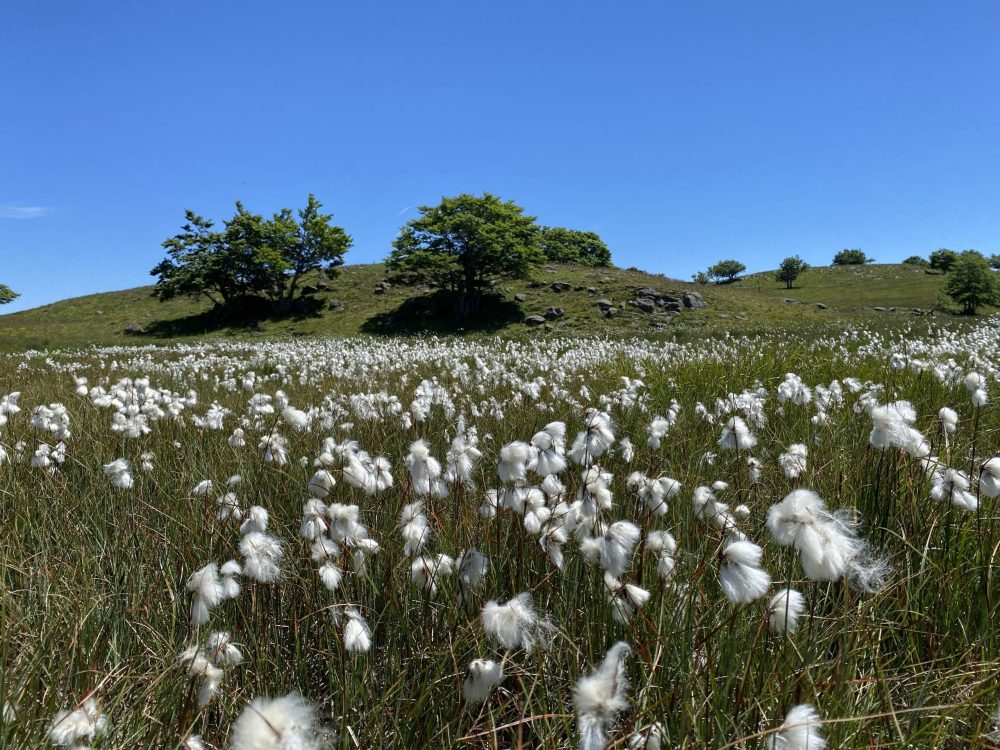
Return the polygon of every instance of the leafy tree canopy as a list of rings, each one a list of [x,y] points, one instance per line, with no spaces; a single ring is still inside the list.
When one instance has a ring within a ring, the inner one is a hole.
[[[929,266],[933,269],[939,270],[947,273],[957,261],[959,257],[958,253],[946,248],[942,248],[931,253],[929,257]]]
[[[707,275],[719,283],[727,283],[733,281],[742,273],[746,270],[746,266],[742,263],[732,258],[727,260],[722,260],[708,268]]]
[[[928,260],[918,255],[913,255],[908,257],[901,262],[905,265],[917,266],[922,267],[927,267],[929,264]]]
[[[787,289],[791,289],[794,282],[802,272],[808,269],[808,264],[796,255],[784,259],[775,274],[777,280],[784,282]]]
[[[162,243],[168,256],[150,272],[157,277],[154,294],[163,301],[179,296],[204,296],[217,305],[226,305],[242,298],[257,296],[282,303],[293,298],[299,281],[304,273],[324,267],[331,268],[342,263],[344,254],[353,242],[343,229],[329,223],[333,215],[320,213],[321,204],[310,194],[306,207],[298,212],[298,222],[290,209],[283,209],[270,220],[249,211],[237,201],[235,213],[220,230],[210,221],[189,210],[185,212],[186,223],[178,234]]]
[[[419,207],[420,215],[406,224],[393,244],[394,248],[385,264],[394,277],[405,283],[430,282],[449,290],[455,297],[455,311],[461,318],[478,312],[483,292],[499,279],[525,278],[546,259],[538,243],[540,231],[534,217],[524,215],[523,208],[511,201],[504,201],[496,195],[485,193],[481,196],[465,194],[443,199],[439,205]]]
[[[1000,270],[1000,255],[996,254],[990,255],[989,261],[990,267],[995,270]]]
[[[997,282],[988,262],[982,254],[973,250],[967,250],[959,255],[954,263],[950,268],[948,280],[945,286],[945,293],[961,306],[964,314],[974,314],[979,307],[996,303],[998,298],[998,289]]]
[[[596,232],[575,230],[558,227],[543,227],[540,233],[539,244],[548,262],[567,263],[579,263],[584,265],[606,267],[611,265],[611,254],[609,249]]]
[[[837,253],[833,259],[833,265],[862,265],[875,262],[873,258],[869,258],[861,249],[844,249]]]
[[[703,271],[695,272],[692,277],[693,283],[701,285],[707,285],[710,281],[709,277],[707,273]]]
[[[0,304],[6,304],[11,302],[21,295],[15,292],[7,286],[3,284],[0,284]]]

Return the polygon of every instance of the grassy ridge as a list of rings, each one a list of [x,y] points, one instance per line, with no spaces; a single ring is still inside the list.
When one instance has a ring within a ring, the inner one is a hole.
[[[0,316],[0,349],[10,351],[100,345],[151,343],[223,337],[378,334],[503,332],[517,338],[544,334],[521,323],[526,315],[543,314],[548,307],[563,307],[565,316],[551,322],[546,330],[555,334],[623,334],[693,338],[727,332],[750,333],[781,327],[796,331],[812,328],[838,330],[845,322],[897,326],[909,319],[871,313],[872,306],[931,309],[937,298],[944,279],[907,266],[889,265],[819,268],[806,271],[791,291],[769,273],[752,275],[732,284],[699,286],[632,269],[597,269],[574,265],[543,266],[534,282],[511,282],[502,286],[500,302],[461,329],[455,321],[434,311],[428,288],[390,286],[380,295],[374,289],[386,277],[382,264],[348,266],[313,297],[313,308],[296,316],[252,322],[219,321],[210,313],[208,302],[187,299],[161,303],[150,296],[152,286],[75,298],[29,310]],[[644,285],[665,291],[701,291],[710,307],[703,310],[687,310],[672,320],[654,318],[628,305],[612,320],[603,317],[595,301],[604,298],[618,304],[633,298],[635,289]],[[143,336],[127,336],[123,331],[128,323],[137,323],[148,332]],[[571,284],[571,290],[557,294],[549,287],[555,280]],[[788,305],[783,298],[829,305],[823,312],[812,304]],[[333,298],[343,303],[336,311],[328,306]],[[514,301],[516,293],[526,296],[523,302]]]

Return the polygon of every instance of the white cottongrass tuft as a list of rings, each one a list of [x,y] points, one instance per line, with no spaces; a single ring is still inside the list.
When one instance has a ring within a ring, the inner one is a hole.
[[[191,612],[191,621],[193,625],[199,626],[208,622],[210,615],[210,610],[215,607],[223,600],[225,593],[220,579],[218,566],[213,562],[206,565],[194,572],[187,580],[186,587],[192,595]]]
[[[478,704],[486,701],[493,689],[500,685],[503,679],[502,666],[491,659],[475,659],[468,666],[468,675],[463,684],[462,693],[464,701],[471,704]]]
[[[247,706],[233,725],[230,741],[230,750],[317,750],[321,747],[318,736],[316,708],[296,692],[287,695],[273,699],[257,697]]]
[[[262,583],[271,583],[277,581],[281,576],[281,562],[283,554],[283,546],[279,540],[265,533],[254,531],[245,535],[238,546],[244,558],[242,568],[243,576]]]
[[[794,546],[799,552],[803,569],[807,577],[815,581],[835,581],[846,577],[854,587],[864,591],[873,591],[881,588],[886,572],[884,563],[869,556],[866,543],[855,535],[856,524],[848,512],[830,513],[821,498],[813,491],[806,489],[795,489],[780,502],[770,507],[767,516],[767,526],[776,543],[785,546]]]
[[[799,620],[805,609],[805,601],[803,595],[799,592],[790,588],[786,588],[781,590],[771,598],[768,604],[768,624],[771,631],[775,633],[786,633],[793,634],[798,630]]]
[[[79,707],[69,710],[61,710],[55,714],[48,727],[47,732],[50,741],[53,745],[61,747],[75,746],[82,741],[88,743],[105,732],[107,727],[107,720],[105,715],[100,711],[95,698],[87,698]]]
[[[788,478],[796,478],[806,471],[808,450],[806,445],[798,443],[790,445],[787,451],[779,455],[779,464]]]
[[[628,694],[629,686],[624,660],[631,652],[631,647],[623,642],[618,642],[611,647],[594,673],[580,679],[574,691],[574,702],[577,716],[580,750],[603,750],[607,742],[607,732],[617,714],[629,709]]]
[[[343,632],[343,637],[345,650],[352,653],[366,652],[370,650],[372,642],[372,635],[370,627],[364,617],[353,607],[349,607],[344,611],[347,619]]]
[[[724,562],[720,570],[720,584],[726,598],[735,603],[749,603],[765,595],[771,584],[771,576],[760,567],[762,558],[762,548],[746,539],[728,543],[722,550]]]
[[[530,593],[523,592],[502,605],[491,599],[483,608],[481,614],[484,631],[506,649],[510,650],[521,647],[527,650],[533,649],[537,643],[543,647],[547,646],[549,633],[553,626],[537,614]]]
[[[400,527],[404,543],[404,555],[413,556],[419,554],[430,537],[431,533],[429,521],[423,511],[423,502],[418,500],[405,505],[400,515]]]
[[[766,747],[770,750],[823,750],[827,747],[827,743],[820,730],[821,720],[813,705],[801,704],[792,708],[785,717],[784,721],[777,731],[766,738]]]
[[[733,416],[727,422],[718,441],[719,446],[723,450],[750,451],[757,445],[757,439],[750,431],[743,419],[737,416]]]

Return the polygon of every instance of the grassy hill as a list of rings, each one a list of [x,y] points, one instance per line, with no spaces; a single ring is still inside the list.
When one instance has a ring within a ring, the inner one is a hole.
[[[855,310],[878,307],[915,308],[926,310],[932,308],[944,283],[945,276],[919,267],[897,264],[815,267],[802,273],[790,290],[784,283],[776,280],[773,271],[749,275],[731,285],[735,288],[753,291],[776,298],[812,303],[820,302],[838,310]]]
[[[570,265],[544,265],[532,281],[510,282],[501,289],[500,300],[462,329],[448,314],[442,314],[432,288],[391,286],[375,292],[386,276],[382,264],[345,266],[334,280],[311,278],[306,283],[323,287],[311,296],[310,309],[295,315],[256,321],[218,319],[207,302],[183,299],[162,303],[151,296],[151,286],[69,299],[30,310],[0,316],[0,349],[8,351],[100,345],[154,343],[220,337],[440,333],[473,334],[499,332],[516,337],[568,334],[646,335],[689,338],[729,332],[747,333],[779,327],[800,332],[812,327],[822,330],[849,321],[886,326],[911,321],[910,308],[931,309],[945,278],[902,265],[883,265],[819,268],[806,271],[789,291],[769,273],[754,274],[732,284],[700,286],[632,269],[600,269]],[[627,303],[642,286],[673,293],[700,292],[709,306],[703,310],[686,309],[675,315],[646,313]],[[538,328],[523,324],[525,316],[544,314],[550,306],[564,309],[563,316]],[[597,300],[612,300],[618,311],[614,317],[603,316]],[[133,322],[146,332],[130,336],[123,331]],[[569,291],[555,292],[551,284],[558,281],[571,285]],[[873,307],[899,308],[898,314],[872,312]]]

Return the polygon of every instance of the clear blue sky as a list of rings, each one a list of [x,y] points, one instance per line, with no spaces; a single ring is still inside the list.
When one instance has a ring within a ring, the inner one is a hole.
[[[237,198],[261,213],[300,204],[314,191],[356,240],[347,262],[379,261],[414,208],[460,192],[492,191],[521,204],[544,223],[599,231],[611,247],[616,261],[683,278],[723,257],[737,257],[754,270],[769,268],[791,253],[823,265],[842,247],[859,247],[883,262],[944,247],[1000,252],[1000,4],[993,2],[609,2],[533,0],[529,2],[256,2],[252,0],[50,0],[4,3],[0,26],[3,103],[0,113],[0,280],[24,294],[7,312],[81,294],[143,285],[187,207],[217,220],[229,215]]]

